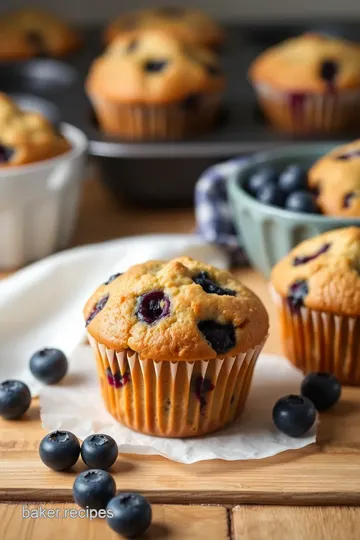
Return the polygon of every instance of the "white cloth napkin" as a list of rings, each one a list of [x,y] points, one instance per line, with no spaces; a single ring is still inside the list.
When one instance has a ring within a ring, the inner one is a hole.
[[[299,390],[301,375],[281,357],[261,355],[256,370],[255,379],[246,411],[238,423],[216,434],[198,439],[180,440],[155,438],[135,433],[117,423],[104,409],[97,385],[95,365],[90,347],[81,345],[84,337],[83,305],[93,290],[113,273],[126,270],[130,265],[150,259],[169,259],[177,256],[188,255],[222,268],[227,266],[226,258],[218,249],[204,243],[194,235],[152,235],[127,238],[102,244],[83,247],[60,253],[28,267],[0,283],[0,381],[9,378],[22,380],[30,386],[33,396],[40,394],[42,424],[49,430],[62,428],[71,430],[82,439],[93,432],[105,432],[113,436],[120,446],[120,451],[144,454],[159,454],[184,463],[217,458],[233,460],[267,457],[288,449],[300,448],[315,441],[315,430],[301,439],[292,439],[281,434],[274,428],[271,418],[272,407],[279,396]],[[68,356],[70,367],[68,375],[61,384],[45,387],[33,378],[28,367],[30,355],[44,346],[61,348]]]

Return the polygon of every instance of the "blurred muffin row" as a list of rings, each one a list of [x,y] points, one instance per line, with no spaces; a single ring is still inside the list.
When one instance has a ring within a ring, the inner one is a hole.
[[[200,11],[175,7],[162,7],[125,13],[109,24],[104,33],[105,51],[92,65],[86,83],[86,89],[101,127],[107,133],[137,140],[152,139],[181,139],[192,134],[211,129],[220,107],[225,78],[221,71],[219,59],[215,53],[225,38],[220,26]],[[338,133],[357,125],[360,115],[360,44],[322,34],[308,33],[267,49],[250,65],[249,76],[266,117],[274,127],[287,132],[310,135],[318,133],[329,134]],[[59,19],[41,11],[23,10],[0,18],[0,59],[21,58],[37,55],[60,56],[76,49],[81,43],[80,35]]]
[[[81,34],[59,17],[39,9],[23,9],[0,16],[0,60],[9,60],[24,59],[39,56],[47,56],[56,57],[63,56],[77,49],[82,43]],[[123,14],[109,24],[104,33],[104,43],[109,44],[116,38],[137,30],[146,30],[151,29],[167,31],[176,38],[187,43],[213,48],[219,47],[223,40],[223,33],[219,25],[201,11],[176,7],[160,7],[152,9],[146,9]]]

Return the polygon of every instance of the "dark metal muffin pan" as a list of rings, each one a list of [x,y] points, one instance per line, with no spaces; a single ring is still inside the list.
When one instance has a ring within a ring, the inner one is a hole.
[[[290,143],[302,142],[310,138],[288,136],[275,131],[267,125],[257,107],[254,93],[246,78],[247,70],[253,59],[264,49],[286,38],[311,30],[358,40],[360,22],[304,22],[300,24],[289,22],[262,25],[256,24],[229,26],[226,30],[227,39],[222,52],[222,63],[229,84],[224,98],[224,108],[218,123],[212,132],[179,142],[140,142],[134,143],[103,134],[97,125],[83,86],[85,77],[92,60],[102,52],[102,32],[100,28],[85,29],[85,48],[63,61],[42,58],[21,62],[0,64],[0,90],[12,94],[21,94],[23,99],[35,96],[53,104],[55,109],[47,113],[56,121],[60,118],[77,126],[85,132],[90,141],[89,152],[98,162],[103,180],[116,195],[126,196],[129,200],[146,205],[182,205],[191,203],[194,185],[200,174],[208,167],[215,163],[235,156]],[[355,137],[356,133],[340,133],[338,139]],[[315,140],[330,140],[322,137]]]

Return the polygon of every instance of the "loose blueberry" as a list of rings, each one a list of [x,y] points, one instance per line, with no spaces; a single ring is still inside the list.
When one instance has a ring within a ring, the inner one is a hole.
[[[287,196],[285,203],[285,208],[290,211],[296,212],[307,213],[318,213],[319,211],[318,207],[316,203],[316,199],[312,193],[305,191],[296,191]]]
[[[116,490],[116,486],[114,478],[106,471],[99,469],[93,469],[81,473],[77,476],[73,485],[73,496],[74,500],[80,507],[84,508],[97,509],[95,510],[105,509],[110,500],[115,496]]]
[[[289,194],[295,191],[306,190],[307,186],[307,171],[298,165],[290,165],[279,175],[278,184],[281,189],[284,193]]]
[[[272,168],[268,167],[263,167],[254,172],[250,177],[247,182],[246,188],[248,192],[252,195],[256,197],[259,190],[270,184],[276,184],[277,180],[277,173]]]
[[[333,60],[326,60],[324,61],[323,61],[320,67],[320,77],[324,80],[331,83],[333,82],[338,72],[339,67],[337,62]]]
[[[95,317],[105,306],[109,298],[109,294],[107,294],[98,301],[94,306],[90,314],[86,320],[86,325],[87,327],[90,323]]]
[[[296,280],[289,288],[287,299],[288,303],[290,307],[294,313],[299,312],[300,307],[304,305],[305,298],[309,292],[308,283],[304,280]]]
[[[151,506],[147,499],[141,495],[136,493],[127,493],[125,492],[111,499],[106,508],[108,516],[107,521],[110,527],[116,532],[127,538],[131,538],[142,535],[150,526],[152,518],[152,511]]]
[[[273,206],[282,207],[284,203],[285,196],[283,192],[277,185],[273,184],[269,184],[259,189],[257,193],[257,200],[264,204]]]
[[[235,347],[236,343],[236,339],[234,326],[231,323],[227,324],[221,324],[216,322],[212,320],[203,320],[198,323],[198,328],[208,342],[211,346],[218,354],[222,354]]]
[[[194,385],[194,392],[197,399],[199,400],[200,404],[200,408],[201,408],[205,407],[207,403],[205,395],[209,392],[213,390],[215,387],[214,385],[209,378],[205,377],[204,379],[202,376],[198,376],[195,380]]]
[[[200,106],[202,98],[201,94],[195,93],[191,94],[189,94],[181,103],[181,107],[183,110],[190,111],[198,109]]]
[[[123,375],[119,372],[112,374],[111,370],[108,367],[106,371],[107,379],[109,385],[114,387],[115,388],[120,388],[130,382],[130,374],[127,372]]]
[[[147,72],[151,73],[155,73],[163,71],[169,63],[168,60],[149,60],[144,63],[144,70]]]
[[[214,282],[206,271],[203,271],[198,274],[192,278],[195,283],[201,286],[206,293],[212,294],[223,295],[236,296],[236,291],[229,289],[221,287]]]
[[[121,273],[116,273],[109,277],[107,281],[103,283],[105,284],[103,285],[108,285],[120,276],[123,274]]]
[[[9,162],[14,152],[14,150],[1,144],[0,145],[0,164]]]
[[[39,447],[39,454],[41,459],[46,466],[56,471],[63,471],[69,469],[76,464],[80,454],[80,445],[78,439],[73,433],[66,431],[55,431],[46,435],[42,440]]]
[[[321,412],[326,410],[333,406],[339,399],[341,395],[341,384],[335,375],[327,372],[314,372],[308,374],[304,379],[301,386],[301,394],[310,400],[314,405],[317,411]]]
[[[150,324],[154,323],[165,317],[169,315],[170,311],[170,301],[168,296],[162,291],[158,290],[146,293],[139,297],[137,302],[136,315],[140,321]]]
[[[45,348],[33,354],[30,360],[30,370],[34,377],[45,384],[54,384],[60,381],[66,374],[68,370],[68,362],[64,353],[58,349],[50,348]]]
[[[17,419],[23,416],[28,409],[31,403],[31,394],[27,385],[21,381],[15,380],[6,380],[0,384],[0,417],[10,420],[13,419]]]
[[[276,403],[273,409],[273,420],[277,428],[282,432],[292,437],[300,437],[306,434],[314,424],[316,417],[316,410],[312,402],[306,397],[295,395],[287,395],[287,396],[280,398]]]
[[[108,435],[100,434],[95,434],[87,437],[83,442],[81,446],[81,456],[85,464],[92,469],[101,469],[106,470],[110,468],[116,460],[118,455],[118,447],[114,439]]]
[[[350,208],[354,199],[359,195],[355,192],[350,192],[346,194],[345,195],[343,201],[343,207],[346,208]]]
[[[327,252],[331,246],[331,243],[327,243],[320,247],[318,251],[310,255],[304,256],[298,256],[293,259],[293,266],[297,266],[308,263],[309,262],[316,259],[318,257],[323,254]]]

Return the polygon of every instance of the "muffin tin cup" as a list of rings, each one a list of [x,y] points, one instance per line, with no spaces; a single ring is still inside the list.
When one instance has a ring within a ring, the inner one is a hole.
[[[221,95],[202,96],[195,108],[187,109],[180,103],[150,106],[152,105],[126,104],[116,103],[90,93],[89,98],[91,102],[99,123],[107,134],[118,135],[130,140],[177,140],[182,139],[189,134],[202,132],[210,128],[215,122],[220,105]]]
[[[335,92],[328,91],[322,94],[295,92],[291,93],[281,92],[267,84],[262,83],[255,86],[258,99],[265,115],[274,126],[283,131],[298,134],[314,134],[319,133],[330,134],[338,132],[355,125],[360,117],[360,89]]]
[[[292,364],[306,374],[314,371],[319,372],[329,372],[335,374],[341,383],[347,385],[360,385],[360,318],[336,315],[328,312],[313,310],[306,307],[301,307],[299,312],[293,313],[287,301],[272,288],[271,292],[278,309],[280,320],[282,340],[285,354]]]
[[[249,391],[256,361],[264,344],[251,349],[247,353],[204,361],[157,362],[141,359],[138,354],[130,350],[118,352],[104,347],[89,334],[89,340],[96,357],[101,393],[107,409],[120,423],[136,431],[151,435],[167,437],[189,437],[203,435],[217,430],[234,420],[243,411]]]

